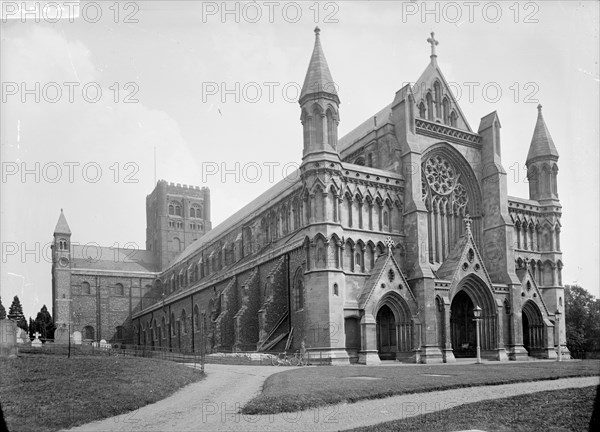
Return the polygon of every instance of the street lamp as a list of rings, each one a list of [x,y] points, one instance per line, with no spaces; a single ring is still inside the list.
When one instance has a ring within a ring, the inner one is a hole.
[[[479,323],[481,319],[481,315],[482,309],[478,306],[476,306],[473,310],[474,317],[473,320],[475,321],[476,327],[476,364],[480,364],[482,363],[481,359],[480,344]]]
[[[560,323],[561,312],[557,309],[555,312],[555,323],[557,335],[558,343],[557,341],[558,348],[558,352],[557,361],[562,361],[561,349],[560,332],[560,328],[559,321]]]

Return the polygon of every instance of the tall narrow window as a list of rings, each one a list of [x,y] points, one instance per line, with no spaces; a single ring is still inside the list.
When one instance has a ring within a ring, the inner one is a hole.
[[[447,125],[450,124],[450,104],[448,98],[444,98],[443,103],[443,123]]]
[[[441,87],[439,81],[436,81],[434,84],[435,107],[435,116],[438,118],[442,117],[441,108],[442,103],[441,96]]]
[[[457,115],[455,111],[452,111],[450,115],[450,125],[453,127],[457,127]]]
[[[427,107],[427,114],[428,120],[434,120],[434,108],[433,99],[431,93],[427,93],[426,97]]]
[[[300,266],[296,271],[294,278],[294,286],[293,284],[294,292],[294,310],[299,310],[303,309],[304,305],[304,279],[303,270]]]
[[[426,117],[426,107],[424,103],[425,102],[421,102],[418,107],[419,113],[419,117],[423,119],[427,118]]]

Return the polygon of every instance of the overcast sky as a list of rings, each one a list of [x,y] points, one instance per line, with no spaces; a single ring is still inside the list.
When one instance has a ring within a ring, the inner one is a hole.
[[[430,61],[429,32],[436,31],[438,63],[457,94],[462,109],[475,132],[482,116],[497,110],[502,126],[502,154],[510,195],[528,198],[524,164],[536,120],[538,103],[542,103],[545,120],[560,154],[558,186],[562,207],[563,284],[579,284],[599,296],[598,103],[598,2],[480,2],[470,9],[467,3],[347,2],[302,3],[299,15],[296,2],[227,4],[240,12],[223,15],[222,2],[122,2],[120,8],[111,8],[112,2],[98,2],[103,13],[99,18],[95,5],[86,6],[72,22],[67,15],[54,24],[50,10],[42,11],[40,23],[10,19],[2,20],[1,61],[2,98],[1,127],[2,162],[1,237],[3,250],[0,295],[7,310],[15,293],[21,298],[26,316],[34,316],[44,303],[51,306],[51,267],[48,246],[62,207],[71,227],[72,242],[119,246],[132,242],[145,249],[145,198],[155,186],[154,152],[158,179],[211,188],[213,227],[257,196],[301,162],[302,136],[297,99],[313,48],[315,24],[320,26],[322,43],[341,101],[340,137],[392,101],[395,93],[407,82],[415,82]]]

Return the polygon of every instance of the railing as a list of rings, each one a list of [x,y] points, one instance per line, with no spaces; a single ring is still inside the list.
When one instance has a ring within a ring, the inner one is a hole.
[[[204,372],[205,356],[204,352],[190,352],[174,350],[164,347],[155,347],[138,345],[120,344],[110,345],[90,344],[72,345],[47,342],[38,347],[33,347],[30,343],[26,344],[18,345],[18,352],[22,354],[44,354],[80,356],[95,356],[100,355],[130,357],[141,357],[192,364]]]

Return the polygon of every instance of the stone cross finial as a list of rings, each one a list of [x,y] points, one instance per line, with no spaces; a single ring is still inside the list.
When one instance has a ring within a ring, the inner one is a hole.
[[[386,246],[387,244],[388,250],[391,254],[391,248],[395,246],[395,242],[392,240],[391,236],[388,236],[385,241]]]
[[[467,214],[463,220],[465,224],[465,227],[466,231],[470,236],[471,232],[471,228],[472,220],[469,214]]]
[[[435,48],[439,43],[440,42],[436,40],[434,36],[434,32],[431,32],[431,37],[427,39],[427,42],[431,44],[431,57],[437,57]]]
[[[40,337],[41,335],[40,333],[36,331],[33,335],[35,338],[35,339],[39,339],[39,335]]]

